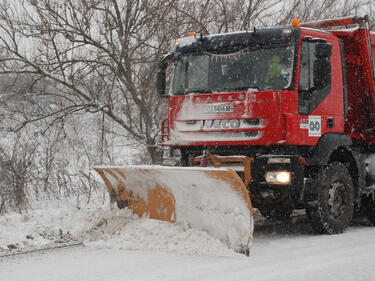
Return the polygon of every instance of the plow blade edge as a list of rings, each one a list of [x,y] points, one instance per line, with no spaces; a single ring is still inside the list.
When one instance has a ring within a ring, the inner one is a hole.
[[[253,235],[253,211],[249,195],[244,184],[241,179],[233,170],[222,168],[169,167],[161,166],[113,166],[111,167],[96,167],[95,169],[103,179],[107,186],[112,203],[116,202],[120,208],[127,207],[139,216],[147,215],[152,219],[163,220],[204,231],[217,238],[235,250],[240,251],[248,251]]]

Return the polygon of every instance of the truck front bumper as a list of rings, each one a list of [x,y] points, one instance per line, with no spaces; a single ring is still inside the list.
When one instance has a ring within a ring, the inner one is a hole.
[[[294,155],[261,155],[254,158],[252,165],[252,180],[250,186],[250,192],[254,207],[277,204],[295,207],[302,203],[302,198],[304,183],[304,165],[301,157]]]

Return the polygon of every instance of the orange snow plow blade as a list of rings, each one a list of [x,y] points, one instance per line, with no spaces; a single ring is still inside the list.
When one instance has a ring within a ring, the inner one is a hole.
[[[127,207],[139,216],[147,215],[151,218],[180,224],[184,227],[190,227],[207,232],[237,251],[248,251],[253,234],[253,211],[248,191],[238,174],[231,169],[221,168],[177,167],[153,166],[122,166],[118,167],[98,167],[94,168],[103,179],[107,186],[112,203],[116,202],[120,208]]]

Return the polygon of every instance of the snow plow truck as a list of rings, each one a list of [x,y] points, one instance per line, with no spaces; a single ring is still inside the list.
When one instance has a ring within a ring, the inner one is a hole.
[[[238,251],[248,251],[253,233],[253,205],[267,218],[278,220],[287,219],[294,209],[305,209],[313,230],[317,233],[337,234],[344,232],[351,222],[354,213],[360,210],[366,213],[370,221],[375,221],[375,34],[370,32],[368,16],[324,20],[302,24],[295,18],[290,26],[255,29],[249,31],[210,35],[195,33],[177,40],[172,51],[161,58],[157,75],[157,89],[160,96],[168,98],[168,117],[162,121],[162,142],[170,151],[165,161],[170,166],[143,166],[97,167],[96,171],[101,175],[108,187],[112,202],[116,202],[120,208],[128,207],[139,215],[147,214],[152,218],[174,222],[207,231]],[[168,69],[173,69],[171,82],[167,85]]]

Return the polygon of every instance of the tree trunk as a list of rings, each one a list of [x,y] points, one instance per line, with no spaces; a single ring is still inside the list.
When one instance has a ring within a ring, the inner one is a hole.
[[[163,150],[160,148],[156,146],[149,146],[148,145],[147,150],[149,153],[151,160],[152,164],[161,164],[162,160],[162,158]]]

